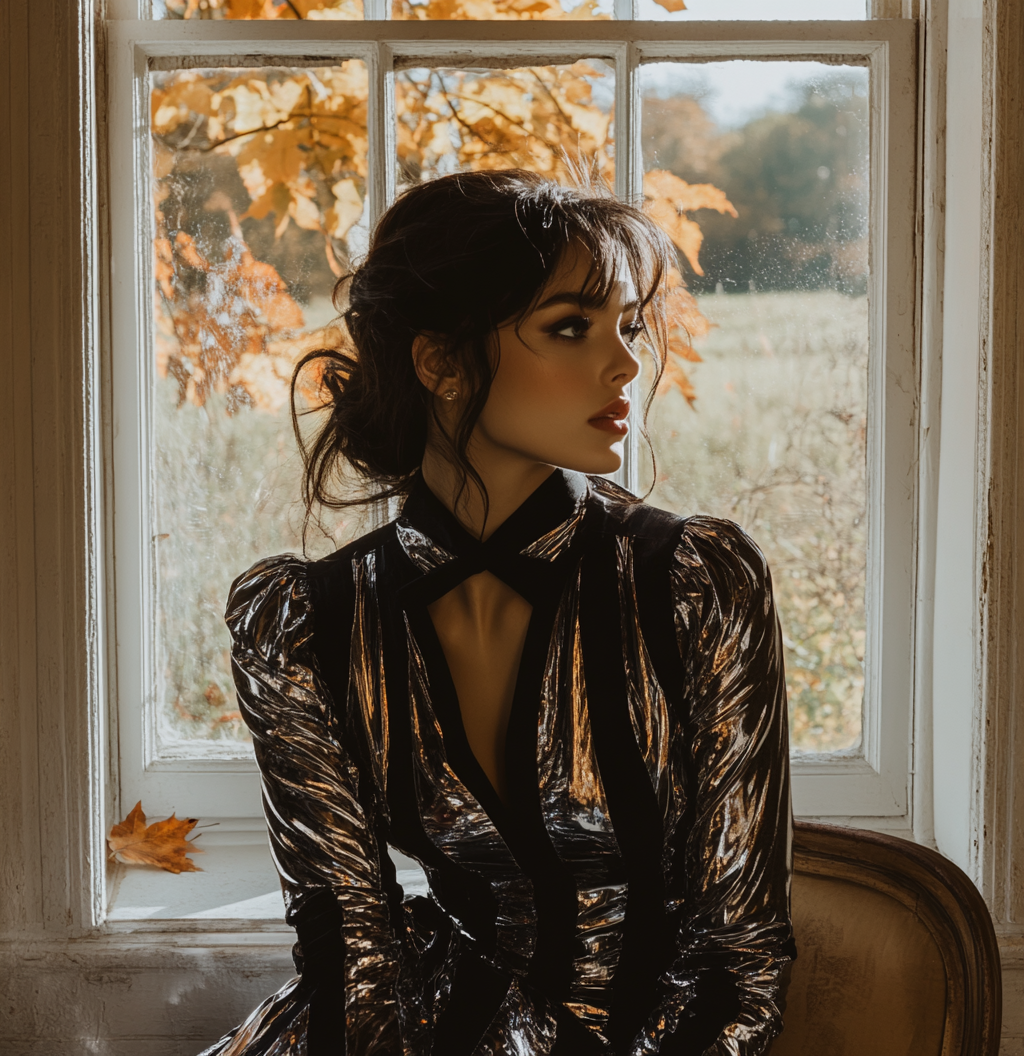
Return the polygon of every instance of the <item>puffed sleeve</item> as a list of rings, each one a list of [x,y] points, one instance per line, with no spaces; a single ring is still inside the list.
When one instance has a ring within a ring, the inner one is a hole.
[[[768,568],[760,550],[734,523],[709,518],[688,520],[672,564],[673,596],[677,632],[691,690],[686,735],[686,762],[692,798],[692,824],[686,836],[679,899],[684,908],[674,965],[665,979],[667,994],[651,1024],[649,1052],[702,1056],[761,1056],[782,1028],[780,1006],[789,965],[795,955],[790,914],[792,822],[789,773],[787,701],[781,635]]]
[[[396,993],[402,949],[389,920],[389,907],[382,881],[383,840],[379,837],[369,790],[361,787],[353,750],[346,745],[312,651],[313,620],[306,563],[287,555],[262,561],[234,581],[225,615],[233,640],[233,669],[241,713],[252,734],[272,852],[282,880],[289,923],[298,929],[302,983],[291,1000],[307,1002],[308,1036],[280,1052],[359,1056],[402,1051]],[[237,1049],[238,1053],[265,1052],[261,1047]]]

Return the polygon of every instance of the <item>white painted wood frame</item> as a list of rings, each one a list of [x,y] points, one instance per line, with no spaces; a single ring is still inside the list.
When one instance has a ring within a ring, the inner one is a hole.
[[[595,57],[616,69],[616,193],[639,201],[642,181],[637,73],[642,62],[801,59],[866,66],[870,70],[871,214],[870,306],[868,635],[863,747],[856,751],[794,760],[794,802],[799,816],[855,818],[864,825],[896,829],[910,828],[910,732],[914,711],[913,688],[917,419],[916,288],[917,30],[913,21],[756,23],[542,22],[217,22],[131,20],[108,22],[110,125],[111,236],[114,433],[108,502],[116,512],[109,557],[117,569],[117,628],[118,746],[121,812],[141,797],[157,815],[172,810],[193,816],[245,817],[259,812],[258,778],[243,745],[228,759],[223,746],[199,746],[186,758],[162,755],[147,717],[152,704],[148,615],[153,577],[147,492],[147,414],[151,384],[149,348],[151,329],[151,254],[147,72],[152,69],[322,64],[355,58],[367,63],[370,84],[369,185],[374,219],[394,194],[394,136],[393,69],[413,64],[459,66],[548,64]],[[628,484],[635,472],[635,450],[626,471]]]

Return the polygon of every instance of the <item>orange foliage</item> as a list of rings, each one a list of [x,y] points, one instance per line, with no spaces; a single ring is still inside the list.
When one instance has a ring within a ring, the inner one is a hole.
[[[229,412],[247,406],[276,411],[286,402],[292,365],[308,349],[344,344],[345,336],[338,324],[312,332],[304,331],[303,310],[274,266],[255,257],[241,230],[243,220],[267,221],[279,239],[291,224],[322,237],[326,260],[336,276],[348,269],[347,239],[354,226],[365,223],[368,85],[365,65],[350,60],[333,67],[237,71],[187,71],[158,77],[151,96],[157,231],[155,241],[157,368],[177,382],[180,400],[202,406],[212,391],[226,394]],[[480,72],[454,69],[400,72],[396,79],[398,161],[405,179],[414,182],[443,172],[523,166],[561,181],[574,179],[583,168],[593,180],[611,184],[614,177],[613,117],[603,64],[579,62],[570,65]],[[645,208],[667,233],[689,266],[700,275],[701,230],[690,214],[702,208],[737,215],[722,191],[708,184],[691,185],[666,170],[644,176]],[[161,208],[174,182],[211,166],[215,158],[230,162],[250,200],[239,216],[223,189],[208,193],[202,209],[225,216],[231,236],[208,248],[183,229],[172,230]],[[700,360],[691,343],[710,328],[677,269],[672,269],[665,291],[669,315],[670,361],[662,386],[676,386],[691,403],[696,396],[680,362]],[[289,17],[275,0],[205,0],[207,7],[183,0],[182,14],[215,10],[230,18]],[[475,1],[503,8],[506,17],[549,17],[558,0],[457,0],[464,14]],[[342,8],[305,0],[287,5],[307,17]],[[450,0],[432,0],[409,17],[437,17],[421,13]]]
[[[303,18],[312,20],[321,19],[363,19],[362,0],[164,0],[170,17],[189,19],[290,19]]]
[[[684,214],[701,209],[710,209],[737,217],[737,212],[721,190],[709,184],[691,185],[667,170],[654,170],[645,174],[643,185],[647,213],[664,229],[698,275],[703,275],[698,256],[703,237],[697,224]]]
[[[591,170],[592,178],[611,183],[614,177],[611,135],[612,114],[595,103],[594,90],[606,73],[584,61],[565,67],[529,67],[483,74],[457,70],[409,71],[397,77],[396,96],[399,162],[411,179],[446,171],[525,167],[560,181],[574,178],[572,157]]]
[[[392,17],[396,19],[441,20],[512,20],[563,19],[583,20],[606,19],[611,16],[598,12],[596,0],[581,0],[577,5],[568,0],[565,8],[559,0],[428,0],[424,3],[407,0],[394,0],[392,7]]]
[[[547,19],[605,19],[611,16],[599,12],[596,0],[584,0],[564,7],[559,0],[424,0],[393,0],[391,15],[393,19],[494,20]],[[362,0],[165,0],[169,17],[183,19],[360,19],[364,17]],[[683,0],[655,0],[668,12],[677,12],[687,9]]]
[[[699,227],[686,213],[702,209],[710,209],[736,217],[737,211],[721,190],[709,184],[692,185],[667,170],[653,170],[645,175],[643,185],[646,211],[666,232],[697,275],[703,275],[699,262],[699,252],[703,237]],[[700,362],[701,358],[692,345],[693,338],[704,336],[712,326],[699,310],[695,298],[686,288],[681,273],[676,269],[671,269],[666,280],[666,295],[669,344],[666,368],[659,386],[659,393],[676,387],[692,407],[697,396],[689,377],[679,361]]]
[[[502,20],[567,18],[578,19],[609,18],[607,14],[598,13],[596,0],[582,0],[575,4],[568,0],[566,8],[557,0],[393,0],[391,14],[394,19],[475,19]],[[362,0],[166,0],[167,13],[174,18],[253,19],[360,19],[364,16]],[[657,0],[670,11],[682,10],[684,6],[680,0]]]

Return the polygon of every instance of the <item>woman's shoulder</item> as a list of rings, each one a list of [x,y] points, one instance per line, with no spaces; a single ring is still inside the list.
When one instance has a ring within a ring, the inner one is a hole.
[[[618,485],[602,477],[589,477],[593,500],[601,507],[615,534],[628,537],[637,545],[647,549],[659,549],[671,551],[677,559],[693,566],[749,568],[751,575],[767,575],[765,558],[756,543],[742,527],[731,520],[702,514],[683,516],[646,503]]]
[[[282,650],[286,644],[306,640],[311,636],[314,622],[322,623],[332,609],[344,608],[352,578],[352,561],[379,545],[394,527],[387,525],[355,540],[324,557],[313,559],[290,553],[261,558],[234,580],[229,591],[225,619],[237,646],[254,648],[266,654]]]
[[[308,560],[290,552],[259,559],[247,569],[235,578],[230,587],[226,614],[229,618],[236,610],[245,610],[269,603],[273,599],[280,602],[285,594],[292,594],[297,587],[301,589],[305,583]]]
[[[344,589],[343,584],[351,582],[353,562],[378,549],[395,535],[395,520],[351,541],[325,556],[308,562],[306,573],[314,585],[314,590],[320,583],[328,583],[333,590]]]
[[[680,558],[687,556],[708,566],[724,566],[735,569],[743,569],[754,579],[763,580],[768,574],[767,563],[763,553],[752,537],[738,524],[728,519],[702,515],[696,515],[686,519],[678,550]]]
[[[293,554],[282,554],[258,560],[234,580],[229,591],[224,617],[235,646],[235,654],[251,653],[263,658],[281,657],[291,652],[305,638],[309,615],[309,593],[306,572],[308,561]]]

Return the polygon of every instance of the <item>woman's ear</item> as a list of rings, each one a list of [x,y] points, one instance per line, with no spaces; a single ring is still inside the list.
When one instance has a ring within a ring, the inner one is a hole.
[[[445,392],[457,387],[458,377],[451,373],[451,362],[438,336],[430,334],[419,334],[414,337],[412,345],[412,355],[415,371],[420,382],[435,396],[440,396]]]

